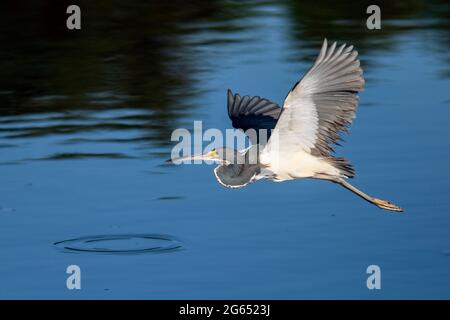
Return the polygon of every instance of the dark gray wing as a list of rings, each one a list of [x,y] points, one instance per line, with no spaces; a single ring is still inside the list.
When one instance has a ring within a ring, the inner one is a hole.
[[[258,146],[254,145],[247,150],[245,154],[245,159],[243,164],[239,164],[219,165],[214,169],[214,173],[217,179],[220,184],[226,187],[232,188],[236,188],[243,187],[256,180],[261,171],[261,168],[258,159],[253,158],[254,155],[258,156],[257,152],[253,152],[258,150]]]
[[[257,96],[252,97],[246,96],[241,97],[239,94],[234,94],[228,89],[228,113],[234,128],[241,129],[245,132],[249,129],[254,129],[258,135],[260,129],[267,129],[267,140],[270,136],[271,130],[275,128],[277,122],[281,112],[280,106],[264,98]],[[254,141],[254,137],[249,134],[252,144],[258,144],[259,140]]]
[[[222,165],[218,166],[214,169],[214,173],[218,182],[222,185],[226,187],[232,188],[236,188],[243,187],[254,181],[254,177],[260,172],[260,166],[256,164],[252,165],[242,164],[232,164],[228,165]]]

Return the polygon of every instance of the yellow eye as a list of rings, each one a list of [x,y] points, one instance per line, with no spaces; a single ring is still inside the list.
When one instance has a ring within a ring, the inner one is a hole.
[[[209,152],[209,154],[210,156],[215,158],[216,157],[220,156],[219,155],[215,148],[213,149]]]

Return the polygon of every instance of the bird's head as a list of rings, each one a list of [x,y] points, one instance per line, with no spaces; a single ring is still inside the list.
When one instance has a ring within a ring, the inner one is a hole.
[[[238,163],[238,158],[242,156],[237,150],[229,148],[215,148],[202,154],[181,157],[169,159],[167,162],[170,162],[175,164],[186,163],[190,163],[193,161],[211,161],[218,164],[222,165],[226,165]]]

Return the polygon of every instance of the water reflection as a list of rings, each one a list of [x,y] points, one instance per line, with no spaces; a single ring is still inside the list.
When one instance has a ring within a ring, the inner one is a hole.
[[[6,27],[0,35],[0,40],[5,46],[0,52],[2,75],[0,82],[0,147],[4,149],[16,146],[15,142],[24,139],[59,136],[63,137],[57,144],[79,146],[87,144],[128,143],[167,148],[171,131],[196,112],[204,92],[212,89],[206,80],[218,73],[225,66],[216,64],[224,48],[234,48],[238,53],[242,44],[251,42],[254,37],[251,30],[268,28],[264,23],[267,18],[281,15],[289,24],[286,30],[293,46],[291,61],[304,61],[313,58],[323,38],[352,42],[361,53],[389,54],[396,49],[397,35],[408,31],[426,35],[430,48],[446,67],[439,76],[449,77],[449,7],[446,1],[378,1],[382,9],[383,30],[374,31],[363,28],[366,8],[372,1],[363,1],[359,3],[324,1],[287,1],[267,1],[192,1],[188,4],[183,1],[114,1],[104,2],[80,1],[82,12],[82,30],[78,32],[68,31],[65,26],[65,10],[69,1],[3,2],[1,19]],[[64,153],[54,152],[41,159],[55,160],[90,157],[132,157],[136,155],[113,152],[91,153]],[[363,54],[365,70],[371,69],[369,54]],[[162,150],[144,156],[159,157]]]
[[[370,30],[364,27],[366,22],[366,8],[375,2],[368,0],[361,1],[357,3],[345,1],[338,2],[330,0],[310,1],[299,1],[291,0],[285,2],[288,9],[288,15],[293,26],[291,36],[292,40],[300,51],[306,51],[311,60],[315,57],[316,51],[324,37],[354,44],[360,53],[366,70],[371,68],[371,60],[366,58],[368,54],[390,54],[397,50],[398,36],[408,32],[415,32],[418,37],[426,36],[430,46],[441,55],[448,74],[448,64],[450,57],[448,52],[449,42],[450,19],[448,2],[440,0],[427,1],[415,0],[391,1],[377,1],[376,4],[381,8],[382,28],[378,30]],[[295,59],[303,58],[296,55]]]
[[[251,9],[251,5],[230,5],[223,1],[207,3],[194,1],[188,5],[183,1],[158,2],[134,1],[125,3],[117,1],[105,3],[81,2],[83,17],[83,28],[81,32],[71,32],[65,29],[65,11],[68,1],[29,3],[19,3],[8,0],[2,19],[10,28],[0,36],[2,43],[8,44],[8,50],[1,50],[1,67],[4,75],[0,80],[1,94],[0,116],[4,116],[56,112],[65,112],[46,119],[51,122],[38,127],[35,118],[11,118],[1,121],[3,138],[15,138],[38,137],[55,134],[74,134],[94,130],[112,130],[117,131],[134,129],[142,131],[137,139],[150,140],[166,143],[168,134],[177,124],[175,120],[194,109],[189,99],[202,91],[197,87],[199,70],[204,67],[196,58],[195,47],[233,43],[240,41],[225,35],[243,30],[250,26],[236,24],[237,20]],[[95,115],[85,113],[86,110],[110,110],[115,108],[137,110],[135,114],[95,122]],[[195,41],[185,42],[183,36],[201,34],[206,28],[213,38],[208,40],[204,36]],[[4,126],[17,123],[21,126]]]

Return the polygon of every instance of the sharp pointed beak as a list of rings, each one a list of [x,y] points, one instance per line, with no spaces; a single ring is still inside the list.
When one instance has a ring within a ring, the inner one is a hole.
[[[166,163],[179,164],[186,163],[190,163],[194,161],[201,160],[199,161],[213,160],[210,156],[201,154],[197,155],[189,156],[174,158],[172,160],[172,158],[165,161]]]

